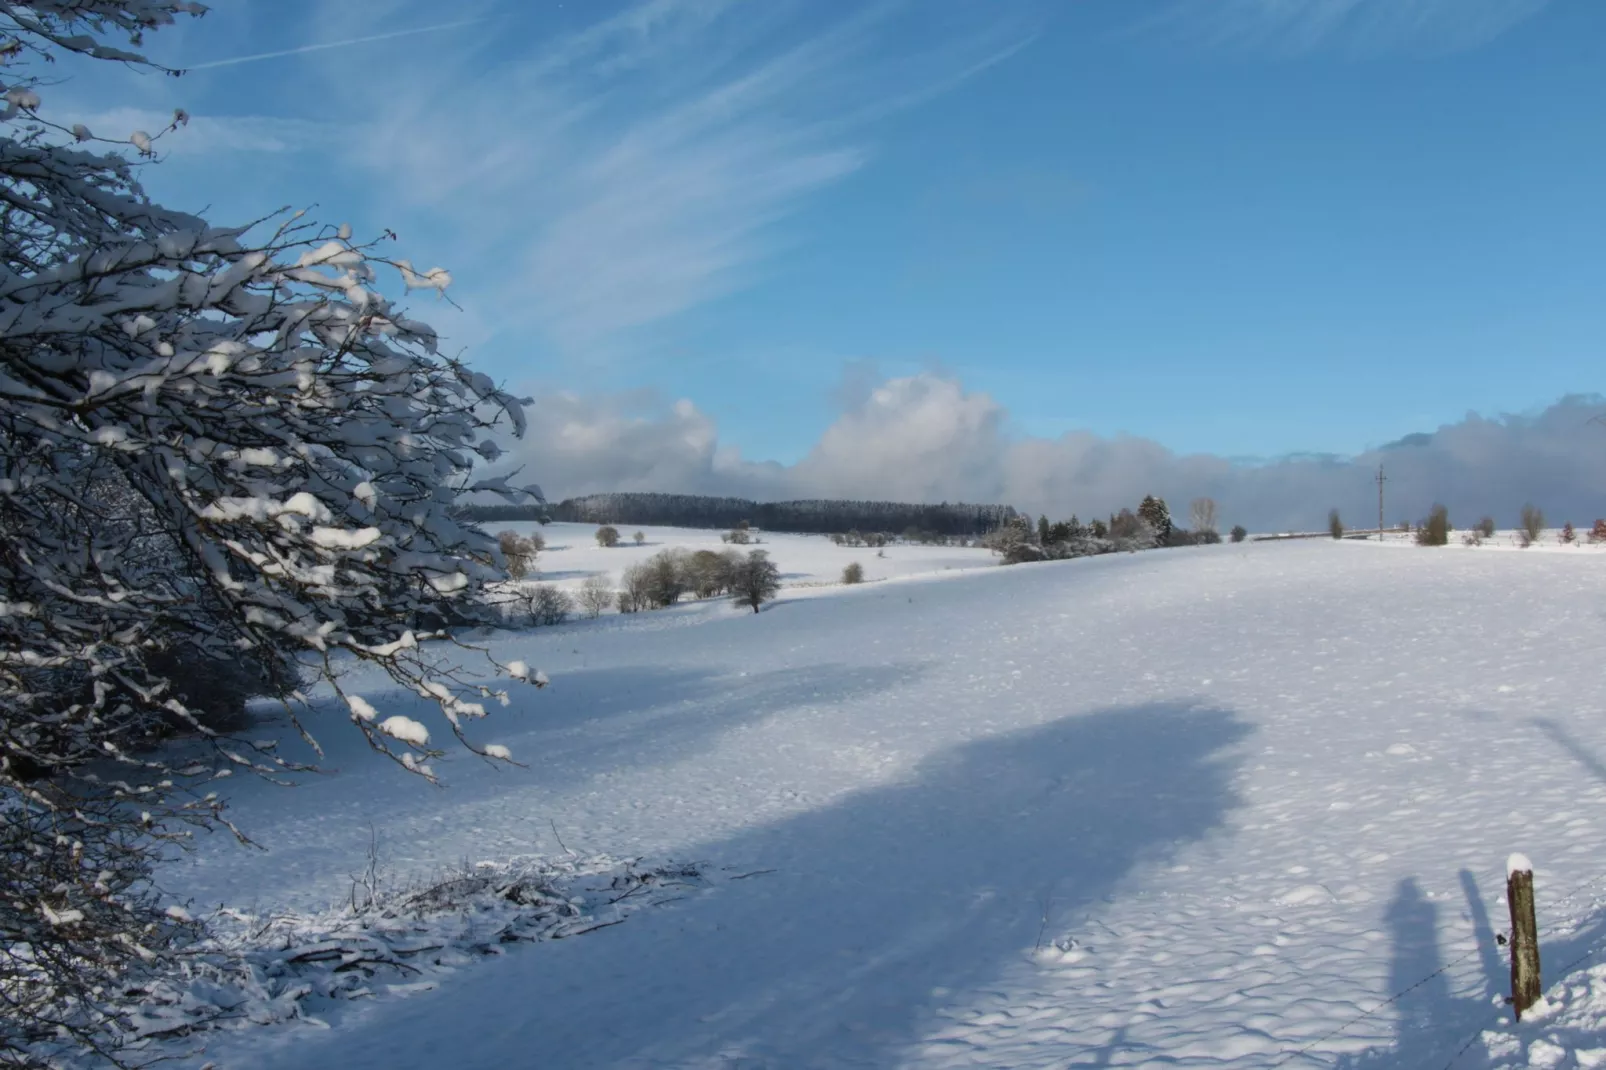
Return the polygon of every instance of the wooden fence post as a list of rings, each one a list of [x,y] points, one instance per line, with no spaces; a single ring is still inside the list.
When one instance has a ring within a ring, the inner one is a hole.
[[[1525,855],[1519,853],[1510,855],[1507,864],[1507,896],[1511,921],[1511,964],[1512,1002],[1516,1018],[1520,1021],[1522,1014],[1541,998],[1542,992],[1535,906],[1532,864]]]

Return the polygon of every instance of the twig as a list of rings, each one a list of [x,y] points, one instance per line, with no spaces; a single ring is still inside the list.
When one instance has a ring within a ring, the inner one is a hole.
[[[584,929],[571,932],[554,934],[550,939],[558,940],[586,934],[617,925],[623,924],[626,919],[622,918],[597,924]]]
[[[555,838],[560,846],[566,853],[572,857],[577,857],[576,853],[567,847],[562,840],[556,828],[554,820],[548,819],[550,824]]]

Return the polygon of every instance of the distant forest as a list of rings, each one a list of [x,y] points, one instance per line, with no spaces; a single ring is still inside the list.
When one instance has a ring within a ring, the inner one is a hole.
[[[936,535],[973,536],[991,532],[1018,515],[1010,506],[957,503],[920,504],[877,501],[811,500],[760,502],[738,498],[654,493],[611,493],[572,498],[553,505],[489,505],[464,507],[463,512],[468,519],[485,522],[543,520],[604,524],[658,525],[710,529],[733,528],[745,520],[758,529],[779,532],[812,533],[881,532],[899,534],[911,529]]]

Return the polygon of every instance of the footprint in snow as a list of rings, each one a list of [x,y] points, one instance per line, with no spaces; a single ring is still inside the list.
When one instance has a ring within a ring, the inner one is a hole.
[[[1298,886],[1276,898],[1275,902],[1282,906],[1293,906],[1337,903],[1337,898],[1324,886],[1316,884],[1306,884]]]

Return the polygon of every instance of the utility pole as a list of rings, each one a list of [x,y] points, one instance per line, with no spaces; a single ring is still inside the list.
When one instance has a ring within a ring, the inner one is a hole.
[[[1379,502],[1378,525],[1379,541],[1383,541],[1384,521],[1384,485],[1386,480],[1383,467],[1380,463],[1375,480],[1378,487]]]

